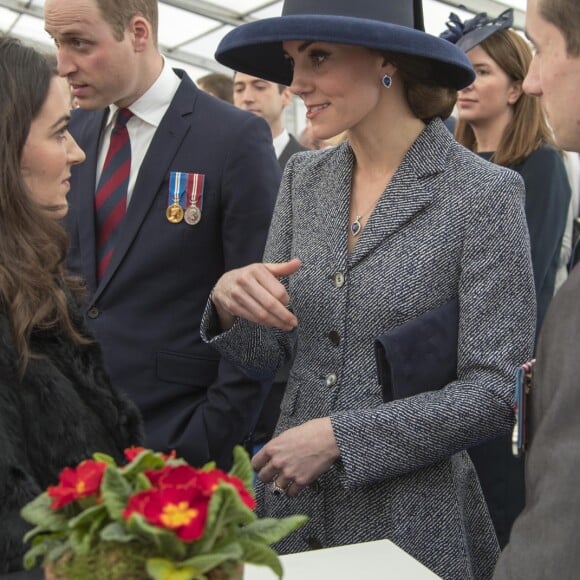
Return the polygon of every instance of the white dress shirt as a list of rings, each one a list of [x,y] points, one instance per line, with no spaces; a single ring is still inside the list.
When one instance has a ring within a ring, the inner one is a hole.
[[[290,140],[290,136],[287,130],[283,128],[283,130],[278,136],[273,139],[273,145],[275,150],[275,154],[278,159]]]
[[[142,96],[129,107],[133,114],[127,125],[131,146],[131,166],[127,197],[127,204],[129,204],[140,168],[156,131],[172,100],[179,87],[181,80],[169,66],[164,62],[163,69],[155,82]],[[97,166],[96,184],[98,184],[108,149],[111,135],[118,109],[117,105],[110,105],[110,110],[106,126],[103,132]]]

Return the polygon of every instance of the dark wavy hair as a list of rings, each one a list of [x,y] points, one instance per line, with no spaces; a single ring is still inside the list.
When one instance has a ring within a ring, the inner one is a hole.
[[[48,94],[51,81],[56,73],[44,55],[12,38],[0,38],[0,304],[8,319],[19,359],[17,363],[22,377],[30,358],[38,358],[31,348],[31,338],[36,333],[56,329],[63,332],[80,345],[90,341],[79,333],[71,318],[68,295],[70,290],[78,301],[84,289],[80,279],[67,276],[64,270],[68,239],[63,225],[32,200],[27,191],[20,169],[23,150],[33,121],[40,112]]]

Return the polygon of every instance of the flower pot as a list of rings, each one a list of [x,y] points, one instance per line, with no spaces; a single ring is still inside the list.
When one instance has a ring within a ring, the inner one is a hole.
[[[243,580],[244,576],[244,565],[241,561],[240,563],[235,563],[225,564],[214,569],[208,572],[207,575],[208,580]]]
[[[146,571],[146,559],[153,557],[162,557],[162,555],[142,552],[133,544],[108,544],[104,542],[96,546],[91,553],[85,556],[79,556],[68,552],[55,562],[44,566],[46,580],[145,580],[150,578]],[[225,562],[226,563],[206,573],[207,580],[243,580],[244,566],[242,562],[238,563]]]
[[[133,580],[142,580],[148,578],[145,567],[146,559],[151,556],[141,552],[133,546],[102,543],[96,546],[89,554],[82,556],[67,552],[56,561],[45,566],[45,579],[50,580],[87,580],[91,579],[98,580],[118,580],[122,579]]]

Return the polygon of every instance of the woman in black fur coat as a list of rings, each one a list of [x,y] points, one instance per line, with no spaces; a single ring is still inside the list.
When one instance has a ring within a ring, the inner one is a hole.
[[[124,448],[141,443],[142,437],[141,420],[134,405],[112,389],[104,369],[100,348],[88,334],[77,306],[82,290],[81,281],[67,276],[64,271],[67,238],[60,221],[66,214],[71,165],[84,160],[84,154],[67,131],[70,97],[44,56],[12,39],[0,39],[0,574],[20,570],[25,549],[22,539],[29,526],[20,518],[20,509],[49,485],[57,483],[59,472],[66,466],[74,466],[97,451],[107,453],[122,461]]]

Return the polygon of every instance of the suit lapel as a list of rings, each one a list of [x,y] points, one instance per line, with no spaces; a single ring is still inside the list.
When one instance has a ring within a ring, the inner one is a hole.
[[[97,290],[96,298],[113,277],[124,258],[145,219],[150,208],[161,188],[163,181],[170,170],[171,164],[182,143],[185,136],[192,126],[187,117],[192,114],[195,100],[191,97],[194,85],[188,77],[184,77],[172,102],[156,131],[140,169],[130,203],[127,210],[109,267]]]
[[[78,215],[83,217],[78,222],[83,226],[78,228],[81,259],[83,276],[86,281],[88,287],[93,294],[97,287],[96,264],[96,239],[94,195],[95,197],[97,165],[100,138],[96,139],[89,136],[100,135],[109,113],[108,108],[89,117],[85,126],[83,135],[78,141],[91,144],[85,148],[86,161],[78,167],[77,190],[75,203],[78,204]],[[84,140],[84,134],[90,137]]]
[[[392,235],[422,212],[432,202],[435,193],[425,178],[443,170],[447,151],[452,138],[448,131],[440,121],[436,120],[427,127],[411,147],[382,195],[355,245],[350,258],[350,267],[354,266]]]

